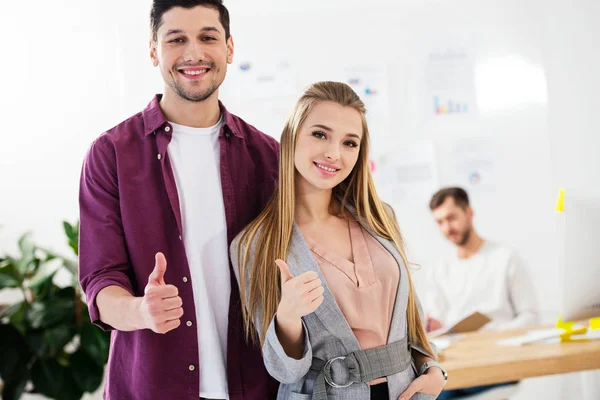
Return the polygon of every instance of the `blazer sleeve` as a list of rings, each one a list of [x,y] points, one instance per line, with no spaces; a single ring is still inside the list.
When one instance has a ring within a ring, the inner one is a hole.
[[[273,315],[265,336],[262,348],[263,359],[267,370],[272,377],[278,381],[285,384],[292,384],[302,379],[308,372],[312,363],[312,349],[310,343],[310,339],[308,330],[303,319],[302,323],[304,331],[304,351],[301,359],[296,359],[288,356],[282,346],[279,340],[275,329],[276,319],[276,315]],[[240,286],[239,271],[239,263],[240,255],[238,251],[240,234],[233,241],[230,247],[230,255],[233,268],[238,284]],[[260,326],[260,322],[262,317],[262,310],[259,310],[253,322],[255,326]],[[248,259],[248,265],[252,265],[253,261],[253,255],[256,247],[253,242]],[[246,272],[245,282],[249,282],[252,272],[249,268]],[[250,287],[246,286],[246,293]],[[274,261],[272,266],[276,267]]]

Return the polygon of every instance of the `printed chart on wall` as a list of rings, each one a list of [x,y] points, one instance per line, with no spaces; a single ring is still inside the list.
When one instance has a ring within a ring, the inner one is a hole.
[[[449,159],[453,161],[449,169],[450,175],[448,176],[451,184],[455,184],[466,188],[472,193],[494,193],[497,181],[496,174],[496,161],[495,152],[496,144],[493,139],[486,139],[464,138],[457,141],[451,149]]]
[[[423,103],[425,114],[430,119],[457,117],[471,117],[477,115],[477,110],[475,86],[475,68],[474,55],[464,48],[458,47],[431,51],[426,56],[424,72],[425,72],[425,89]]]
[[[380,156],[383,152],[389,133],[389,106],[387,73],[385,64],[375,64],[373,65],[353,65],[345,67],[344,72],[344,81],[351,86],[354,91],[358,94],[365,104],[367,111],[367,119],[371,140],[371,146],[372,168],[376,168]]]
[[[296,71],[291,63],[285,60],[256,62],[246,59],[229,66],[226,80],[223,86],[222,96],[232,108],[241,117],[265,133],[273,137],[279,141],[286,120],[299,94]]]

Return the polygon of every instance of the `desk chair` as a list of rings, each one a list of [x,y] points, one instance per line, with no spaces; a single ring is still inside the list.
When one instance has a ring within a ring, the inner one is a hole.
[[[456,399],[457,400],[504,400],[509,398],[517,393],[519,389],[520,383],[518,382],[510,385],[506,385],[491,389],[484,392],[473,395],[464,396]]]

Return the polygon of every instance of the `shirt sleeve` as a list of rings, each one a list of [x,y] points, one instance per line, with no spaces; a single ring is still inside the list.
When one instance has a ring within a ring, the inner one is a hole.
[[[527,269],[522,259],[518,255],[514,254],[510,257],[507,272],[507,277],[509,300],[514,312],[515,318],[498,327],[502,329],[516,329],[537,324],[539,321],[539,313],[536,296],[531,278]]]
[[[96,303],[96,296],[102,289],[108,286],[117,286],[123,288],[133,295],[134,293],[130,276],[132,272],[126,250],[125,239],[120,212],[118,184],[114,151],[102,135],[90,148],[85,158],[81,174],[79,198],[80,213],[79,256],[79,280],[86,297],[91,321],[106,331],[114,328],[100,321],[100,313]]]
[[[443,327],[446,323],[444,316],[448,315],[448,302],[444,294],[443,287],[440,282],[439,272],[441,271],[443,265],[440,263],[433,268],[429,269],[426,275],[426,296],[424,296],[424,302],[425,314],[440,321]]]

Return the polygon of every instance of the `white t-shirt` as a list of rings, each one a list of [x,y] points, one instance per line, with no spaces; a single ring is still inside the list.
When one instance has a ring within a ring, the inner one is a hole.
[[[218,138],[223,123],[221,119],[215,126],[208,128],[192,128],[171,123],[173,130],[172,138],[167,149],[171,161],[178,192],[182,217],[183,239],[190,270],[196,314],[196,326],[199,341],[200,397],[227,399],[228,395],[227,377],[226,372],[228,317],[231,287],[228,254],[226,220],[222,192],[220,173],[220,147]],[[186,330],[188,321],[183,315],[182,328]]]
[[[531,279],[522,261],[515,252],[495,242],[486,241],[478,251],[468,259],[460,259],[456,254],[440,262],[428,275],[427,292],[423,299],[426,314],[439,320],[445,328],[476,311],[487,315],[492,320],[483,328],[487,330],[512,329],[527,326],[538,322],[538,307]]]

